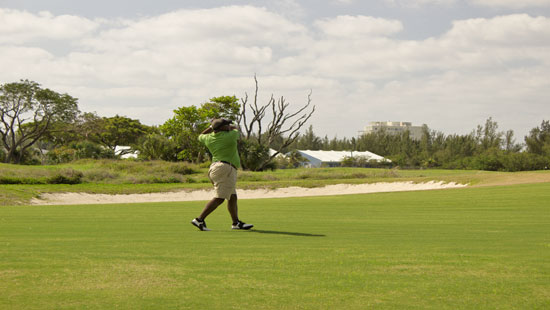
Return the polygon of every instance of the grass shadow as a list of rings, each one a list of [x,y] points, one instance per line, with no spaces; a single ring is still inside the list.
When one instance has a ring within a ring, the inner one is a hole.
[[[326,235],[322,234],[311,234],[307,233],[291,232],[280,231],[262,230],[258,230],[255,229],[247,231],[252,233],[269,234],[288,235],[292,236],[311,237],[326,237]]]

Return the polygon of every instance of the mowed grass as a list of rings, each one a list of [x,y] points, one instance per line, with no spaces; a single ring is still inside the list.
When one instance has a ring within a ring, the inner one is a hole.
[[[202,210],[204,202],[108,205],[0,207],[0,309],[546,309],[550,308],[550,183],[429,191],[340,196],[239,201],[242,220],[256,224],[254,231],[232,231],[225,206],[213,213],[207,222],[212,232],[200,232],[188,222]]]

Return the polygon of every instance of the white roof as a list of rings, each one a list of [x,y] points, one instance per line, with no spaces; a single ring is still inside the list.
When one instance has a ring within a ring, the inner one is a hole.
[[[377,160],[379,161],[388,160],[383,157],[368,151],[361,152],[353,151],[355,152],[347,151],[321,151],[301,150],[297,151],[301,153],[317,159],[323,162],[340,162],[346,157],[365,157],[369,160]]]
[[[129,146],[115,146],[115,155],[120,155],[123,151],[127,151],[131,150],[131,147]],[[128,153],[127,153],[121,156],[122,159],[135,158],[139,157],[138,156],[138,152],[136,151]]]

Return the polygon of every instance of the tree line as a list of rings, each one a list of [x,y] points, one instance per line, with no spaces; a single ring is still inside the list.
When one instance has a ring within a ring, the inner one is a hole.
[[[439,131],[431,130],[426,126],[423,127],[421,139],[416,140],[412,139],[408,131],[396,134],[382,130],[357,137],[339,139],[337,138],[329,139],[326,135],[323,139],[315,134],[311,125],[291,148],[306,150],[334,150],[369,151],[392,160],[393,164],[401,167],[418,168],[475,169],[482,170],[503,171],[541,170],[550,168],[550,122],[544,119],[540,126],[533,128],[524,139],[524,143],[516,143],[513,130],[500,131],[497,122],[490,118],[483,125],[479,125],[468,134],[462,135],[455,134],[447,135]],[[351,161],[354,166],[376,165],[357,158],[355,163]]]
[[[84,158],[115,158],[124,152],[115,154],[115,146],[131,146],[130,151],[137,151],[141,160],[187,161],[199,164],[209,160],[207,149],[198,142],[197,137],[209,124],[212,118],[227,118],[239,125],[243,134],[239,146],[243,168],[249,170],[262,170],[280,167],[298,166],[303,160],[294,150],[326,150],[369,151],[390,159],[393,165],[407,168],[432,167],[459,169],[503,170],[510,171],[547,169],[550,165],[550,121],[543,120],[540,126],[533,128],[522,143],[516,143],[513,131],[499,132],[498,123],[491,118],[467,135],[447,135],[424,126],[421,140],[411,139],[409,133],[391,134],[383,130],[350,138],[323,138],[316,135],[312,126],[300,133],[315,111],[309,92],[302,106],[290,105],[283,96],[270,98],[266,103],[258,103],[258,82],[255,76],[255,93],[240,99],[234,96],[215,97],[199,105],[184,106],[176,109],[172,117],[160,126],[147,126],[136,120],[124,116],[104,117],[88,112],[81,112],[78,108],[78,100],[71,96],[43,88],[36,82],[25,80],[0,85],[0,161],[19,164],[58,164]],[[376,164],[360,158],[348,158],[344,164],[352,166],[372,166]],[[282,161],[278,154],[291,154]]]
[[[311,105],[311,93],[307,98],[307,103],[295,110],[291,111],[291,106],[282,96],[276,99],[273,95],[266,104],[258,103],[258,80],[254,77],[256,86],[252,101],[248,99],[248,94],[240,100],[234,96],[225,96],[215,97],[199,105],[183,106],[173,111],[174,115],[163,124],[158,126],[147,126],[136,120],[124,116],[102,117],[95,113],[81,112],[78,108],[78,100],[67,94],[61,94],[46,88],[42,88],[38,83],[27,80],[0,85],[0,160],[7,163],[22,164],[58,164],[84,158],[116,158],[124,153],[115,154],[115,146],[130,146],[129,152],[137,151],[140,159],[149,160],[182,161],[201,163],[208,160],[207,150],[197,139],[199,134],[210,125],[210,121],[215,118],[224,118],[232,120],[241,127],[243,134],[239,147],[243,168],[251,170],[275,169],[273,158],[283,151],[298,138],[300,130],[315,111],[315,107]],[[270,147],[276,149],[274,153],[270,151]]]

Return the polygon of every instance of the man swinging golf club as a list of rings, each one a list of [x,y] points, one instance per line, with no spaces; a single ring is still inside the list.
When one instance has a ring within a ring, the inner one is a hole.
[[[237,229],[246,230],[251,229],[254,225],[242,223],[239,219],[238,212],[236,186],[237,176],[237,170],[240,166],[240,160],[237,148],[237,142],[240,136],[238,127],[234,126],[230,120],[222,119],[214,119],[209,127],[199,135],[199,141],[206,145],[212,156],[212,162],[208,174],[209,178],[214,186],[215,193],[215,197],[207,203],[201,214],[190,222],[202,231],[209,231],[204,219],[226,200],[228,200],[228,210],[231,216],[233,222],[232,229]]]

